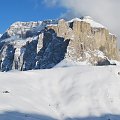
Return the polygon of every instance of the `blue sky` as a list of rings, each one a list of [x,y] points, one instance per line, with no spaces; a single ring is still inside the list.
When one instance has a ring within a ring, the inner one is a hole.
[[[120,0],[0,0],[0,33],[2,33],[13,23],[17,21],[35,21],[49,19],[55,19],[60,17],[61,15],[66,18],[70,18],[84,16],[88,15],[92,17],[94,20],[99,22],[105,26],[109,29],[111,33],[116,34],[120,41],[120,32],[119,34],[120,28],[120,23],[119,25],[120,18],[120,14],[118,13],[120,10]],[[46,2],[46,4],[43,4],[43,2]]]
[[[61,14],[65,12],[65,8],[60,7],[56,6],[52,7],[49,7],[44,4],[43,5],[43,0],[0,0],[0,33],[2,33],[13,23],[17,21],[35,21],[47,19],[54,19],[58,18]]]

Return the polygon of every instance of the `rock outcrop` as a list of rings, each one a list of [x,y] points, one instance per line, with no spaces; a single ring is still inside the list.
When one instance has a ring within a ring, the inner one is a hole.
[[[93,27],[90,23],[86,22],[88,20],[82,19],[84,20],[78,19],[73,19],[73,20],[69,22],[63,21],[65,20],[60,20],[60,22],[57,27],[49,26],[49,28],[51,28],[55,30],[58,36],[61,36],[65,38],[66,39],[70,39],[70,41],[66,55],[66,58],[68,58],[79,61],[83,61],[87,59],[88,56],[85,55],[86,51],[88,53],[89,51],[89,55],[92,57],[89,59],[95,59],[90,62],[92,62],[99,61],[97,60],[101,58],[98,56],[92,55],[92,51],[94,54],[94,51],[98,51],[98,50],[104,53],[104,55],[110,59],[114,59],[118,60],[119,58],[117,44],[117,39],[115,36],[115,35],[110,34],[108,30],[105,27],[101,26],[103,27],[99,26],[101,25]],[[91,20],[89,20],[92,22],[95,22]],[[58,26],[62,26],[61,28]],[[61,29],[60,31],[58,30]],[[91,50],[91,54],[90,52]]]
[[[110,59],[119,60],[119,55],[117,45],[117,38],[113,35],[109,33],[108,29],[104,27],[100,24],[95,22],[90,18],[86,17],[81,19],[77,18],[74,19],[70,21],[66,21],[62,19],[58,21],[52,21],[52,20],[40,22],[17,22],[12,25],[1,37],[0,46],[0,67],[1,71],[8,71],[14,69],[23,70],[40,69],[51,68],[53,67],[61,61],[65,59],[68,60],[79,62],[83,61],[87,61],[92,64],[94,65],[98,65],[98,63],[102,63],[102,65],[105,63],[105,65],[109,63],[107,60]],[[107,62],[101,62],[99,61],[104,61],[105,59]]]

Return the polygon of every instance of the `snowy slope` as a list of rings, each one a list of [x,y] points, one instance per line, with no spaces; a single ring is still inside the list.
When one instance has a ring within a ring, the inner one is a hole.
[[[86,16],[82,18],[75,18],[67,22],[69,23],[75,21],[81,21],[79,22],[83,21],[90,24],[92,26],[90,27],[97,28],[104,28],[106,27],[101,24],[95,21],[89,16]]]
[[[0,38],[2,35],[3,34],[0,34]]]
[[[0,120],[55,120],[53,119],[60,120],[120,120],[120,81],[120,75],[117,74],[120,70],[120,67],[113,66],[105,67],[81,66],[75,66],[77,67],[56,68],[48,70],[41,70],[22,72],[17,72],[19,71],[13,72],[13,71],[6,73],[0,73]]]

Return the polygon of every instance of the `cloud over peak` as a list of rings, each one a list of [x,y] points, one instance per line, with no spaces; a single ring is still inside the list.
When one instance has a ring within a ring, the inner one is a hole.
[[[119,38],[120,40],[119,30],[120,32],[120,22],[119,24],[120,18],[120,13],[119,15],[120,7],[120,0],[44,0],[45,3],[49,6],[61,6],[67,9],[67,12],[62,14],[62,17],[66,17],[69,18],[78,16],[78,17],[82,16],[86,16],[88,15],[92,17],[99,22],[108,27],[108,28],[112,33],[116,34]]]

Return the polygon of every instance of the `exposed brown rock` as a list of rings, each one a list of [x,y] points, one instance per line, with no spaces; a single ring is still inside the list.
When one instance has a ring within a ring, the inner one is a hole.
[[[62,19],[63,20],[60,20],[56,26],[49,26],[48,29],[54,29],[57,34],[57,36],[62,37],[66,39],[70,39],[69,46],[68,44],[67,52],[65,57],[73,60],[80,61],[86,60],[87,56],[85,54],[86,50],[87,51],[93,51],[91,52],[92,53],[89,52],[90,57],[89,60],[93,65],[95,63],[93,62],[100,60],[98,59],[102,59],[98,56],[93,56],[95,55],[92,52],[94,51],[99,50],[103,52],[108,59],[112,59],[119,60],[119,57],[117,45],[117,39],[114,35],[110,34],[108,30],[105,28],[99,28],[101,27],[95,28],[93,27],[88,23],[84,21],[78,21],[76,20],[70,23],[69,23]]]

